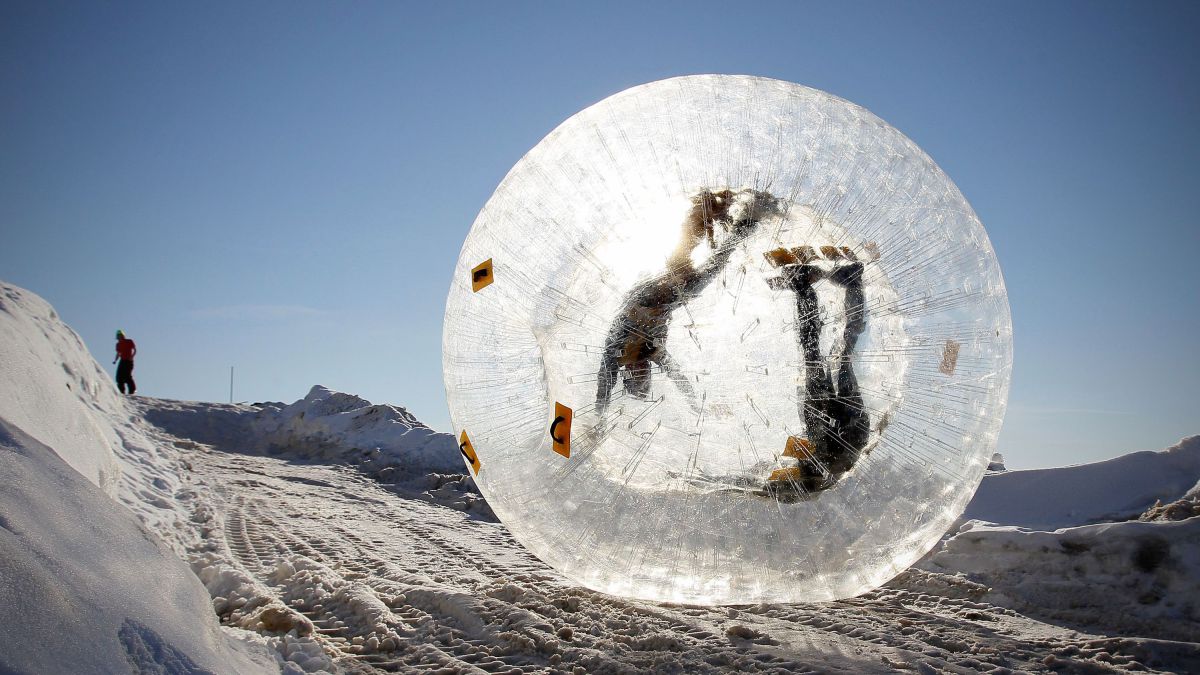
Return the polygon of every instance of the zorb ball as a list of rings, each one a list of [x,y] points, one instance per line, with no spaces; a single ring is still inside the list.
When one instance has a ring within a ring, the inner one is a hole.
[[[708,75],[675,78],[634,87],[591,106],[561,124],[514,165],[480,213],[462,247],[448,298],[443,340],[445,381],[452,420],[468,470],[498,517],[538,557],[581,585],[616,595],[693,604],[818,601],[854,596],[888,581],[930,549],[965,507],[986,470],[1003,418],[1011,365],[1011,327],[1003,278],[984,228],[956,186],[912,141],[860,106],[797,84],[755,77]]]

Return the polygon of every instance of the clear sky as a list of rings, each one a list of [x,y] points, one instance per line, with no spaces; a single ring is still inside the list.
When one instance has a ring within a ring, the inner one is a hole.
[[[226,401],[232,364],[236,400],[296,400],[314,383],[407,407],[436,429],[449,430],[439,362],[442,315],[454,261],[475,215],[509,168],[550,130],[580,109],[636,84],[678,75],[717,72],[769,76],[819,88],[864,106],[912,138],[952,177],[985,223],[1006,276],[1014,326],[1015,353],[1010,405],[999,446],[1013,468],[1087,462],[1141,449],[1159,449],[1200,430],[1200,237],[1196,214],[1200,176],[1200,3],[1144,2],[867,3],[639,2],[321,2],[138,3],[13,1],[0,4],[0,277],[49,299],[104,365],[110,361],[115,328],[137,340],[140,394]]]

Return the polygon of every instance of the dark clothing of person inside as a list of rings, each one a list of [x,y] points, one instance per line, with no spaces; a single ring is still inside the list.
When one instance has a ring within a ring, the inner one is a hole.
[[[771,285],[792,290],[796,295],[797,342],[804,360],[804,377],[798,393],[799,409],[812,450],[809,456],[801,458],[797,486],[808,493],[827,489],[854,466],[870,439],[870,422],[854,371],[851,356],[865,327],[865,317],[862,263],[855,261],[827,271],[807,263],[785,265]],[[817,295],[813,286],[819,279],[826,279],[845,290],[844,308],[846,323],[843,334],[843,351],[838,360],[835,372],[831,373],[820,353],[818,344],[822,327]]]
[[[693,206],[684,223],[680,242],[669,258],[665,271],[638,284],[627,294],[622,309],[610,326],[598,375],[596,402],[598,413],[604,414],[623,369],[625,392],[638,399],[645,399],[649,393],[653,365],[657,366],[668,375],[694,408],[698,405],[693,388],[665,347],[673,312],[685,303],[701,294],[726,266],[736,248],[755,231],[762,213],[774,208],[777,200],[766,193],[752,193],[750,207],[735,218],[729,212],[737,194],[730,190],[702,192],[693,198]],[[706,243],[712,253],[702,263],[694,264],[691,257],[693,249]],[[717,241],[717,228],[721,229],[721,242]]]
[[[794,292],[796,303],[796,343],[803,358],[802,377],[798,385],[798,412],[805,425],[807,439],[799,439],[787,456],[799,459],[799,466],[774,472],[767,482],[767,491],[781,500],[794,501],[830,488],[852,468],[867,448],[871,426],[851,360],[865,325],[863,264],[848,247],[822,246],[820,255],[812,245],[778,250],[766,254],[769,263],[781,273],[767,281],[775,289]],[[765,192],[702,191],[692,199],[693,207],[684,222],[680,242],[670,256],[666,270],[635,285],[626,296],[621,309],[610,326],[597,378],[596,409],[603,416],[623,376],[623,393],[642,401],[648,397],[654,366],[668,376],[695,410],[699,406],[691,383],[667,351],[666,344],[673,312],[701,294],[729,263],[734,251],[754,233],[762,217],[778,210],[778,200]],[[823,279],[844,290],[845,325],[840,352],[832,369],[820,352],[819,341],[823,326],[815,284]],[[693,250],[707,244],[710,254],[693,263]],[[750,206],[733,214],[737,198],[747,199]],[[824,258],[822,266],[812,264]]]

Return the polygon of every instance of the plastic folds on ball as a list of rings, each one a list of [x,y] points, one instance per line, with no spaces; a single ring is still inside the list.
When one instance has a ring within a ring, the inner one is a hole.
[[[452,419],[469,471],[498,517],[538,557],[579,584],[616,595],[693,604],[816,601],[854,596],[886,582],[929,550],[963,510],[986,470],[1003,419],[1011,364],[1011,326],[1003,278],[984,228],[956,186],[912,141],[860,106],[808,87],[758,77],[709,75],[674,78],[628,89],[585,109],[551,132],[515,165],[480,212],[463,246],[449,293],[444,330],[444,377]]]

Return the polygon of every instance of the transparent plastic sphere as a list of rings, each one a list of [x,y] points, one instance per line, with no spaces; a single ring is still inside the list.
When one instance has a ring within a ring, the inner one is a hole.
[[[449,407],[469,471],[498,517],[538,557],[578,583],[613,595],[695,604],[818,601],[854,596],[886,582],[928,551],[965,507],[987,468],[1003,418],[1011,364],[1011,326],[1003,278],[983,225],[951,180],[908,138],[859,106],[805,86],[757,77],[710,75],[674,78],[631,88],[581,111],[554,130],[514,166],[477,217],[459,256],[446,308],[443,367]]]

